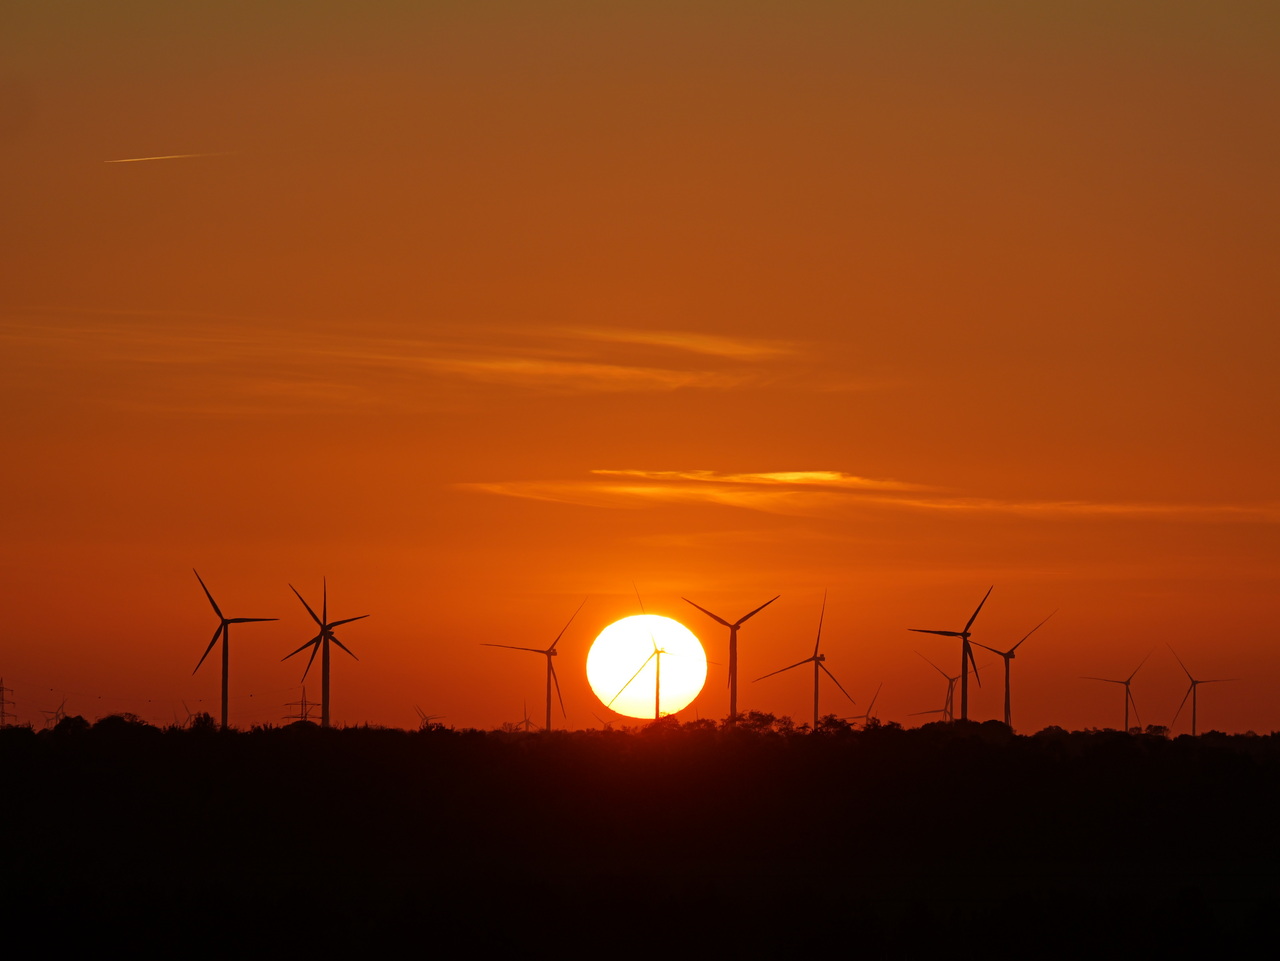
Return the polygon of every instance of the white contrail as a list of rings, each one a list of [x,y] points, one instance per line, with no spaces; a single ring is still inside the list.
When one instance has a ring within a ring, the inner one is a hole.
[[[113,160],[107,160],[103,163],[122,163],[161,160],[195,158],[203,157],[222,156],[226,153],[193,153],[191,154],[182,154],[119,159]]]

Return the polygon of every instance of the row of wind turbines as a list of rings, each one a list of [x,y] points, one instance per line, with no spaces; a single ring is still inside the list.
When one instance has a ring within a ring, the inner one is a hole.
[[[994,587],[988,589],[961,630],[908,629],[913,632],[960,639],[960,673],[952,677],[922,654],[917,653],[948,682],[943,708],[916,714],[942,714],[946,721],[955,721],[954,696],[957,683],[960,690],[960,721],[969,721],[969,673],[980,683],[973,647],[977,646],[1001,657],[1004,665],[1004,723],[1012,728],[1011,665],[1018,649],[1056,613],[1047,616],[1005,652],[972,639],[972,628]],[[367,614],[331,621],[327,611],[327,579],[322,582],[322,611],[318,615],[297,589],[289,585],[318,628],[318,633],[281,659],[285,661],[306,650],[311,650],[302,678],[304,682],[318,653],[322,660],[321,726],[330,727],[331,645],[336,645],[357,661],[358,657],[335,635],[335,628],[366,618]],[[196,673],[221,640],[221,727],[228,728],[230,625],[278,620],[274,618],[225,616],[198,571],[192,570],[220,623],[192,673]],[[778,594],[732,622],[686,598],[681,599],[728,630],[728,683],[730,724],[738,717],[738,634],[743,624],[778,600]],[[568,717],[554,664],[560,641],[587,601],[585,597],[547,649],[485,642],[484,646],[535,653],[546,659],[544,731],[552,728],[553,687],[563,716]],[[851,704],[856,703],[828,666],[820,648],[827,596],[824,592],[813,653],[808,657],[754,679],[760,681],[812,663],[813,667],[813,727],[819,726],[822,673],[826,674]],[[1201,684],[1226,682],[1237,678],[1195,679],[1176,652],[1170,648],[1190,683],[1174,717],[1175,723],[1189,698],[1191,702],[1191,734],[1198,731],[1198,688]],[[1120,684],[1124,690],[1124,730],[1129,730],[1130,707],[1138,715],[1131,688],[1134,677],[1150,657],[1150,653],[1126,679],[1087,676],[1083,679]],[[664,653],[655,640],[650,660],[656,660],[654,718],[661,717],[661,658]],[[869,721],[879,687],[866,713],[845,719]],[[646,659],[622,690],[638,677],[648,663]]]
[[[321,615],[317,614],[293,585],[289,585],[319,629],[319,633],[282,659],[286,660],[311,647],[311,653],[302,676],[304,682],[318,651],[321,655],[322,689],[321,712],[321,727],[330,727],[330,645],[335,644],[354,659],[359,660],[334,633],[335,628],[370,616],[365,615],[330,621],[327,612],[327,578],[322,585]],[[225,616],[198,572],[193,570],[220,624],[192,673],[196,674],[220,639],[222,643],[221,656],[222,664],[220,725],[224,729],[228,728],[229,670],[230,647],[229,642],[229,628],[231,624],[272,621],[278,618],[229,618]]]
[[[993,589],[991,585],[961,630],[907,629],[913,632],[959,638],[961,642],[960,674],[951,676],[922,654],[917,653],[947,680],[947,693],[943,708],[914,715],[941,714],[947,722],[955,721],[954,700],[956,684],[960,687],[960,721],[969,721],[968,677],[971,670],[976,681],[981,684],[973,648],[977,646],[999,656],[1004,665],[1004,723],[1012,729],[1011,665],[1019,648],[1057,612],[1050,613],[1007,650],[1000,650],[972,639],[972,628]],[[827,596],[824,592],[813,653],[809,657],[754,679],[760,681],[809,664],[813,664],[813,729],[817,728],[821,716],[820,701],[822,672],[826,674],[851,704],[856,702],[825,663],[826,657],[820,649]],[[779,594],[732,622],[686,598],[681,598],[728,630],[728,683],[731,723],[737,718],[738,682],[738,633],[743,624],[778,599]],[[554,685],[563,716],[567,717],[552,658],[558,654],[557,645],[585,603],[585,598],[547,649],[497,644],[481,645],[532,652],[546,657],[546,693],[544,731],[552,728],[551,690]],[[1192,707],[1191,732],[1194,737],[1198,731],[1198,687],[1202,684],[1229,681],[1237,678],[1195,679],[1170,645],[1170,649],[1188,679],[1189,686],[1173,718],[1175,723],[1190,698]],[[1116,679],[1087,676],[1082,679],[1121,684],[1124,689],[1124,730],[1128,731],[1130,706],[1137,718],[1137,708],[1130,686],[1137,673],[1149,657],[1150,653],[1126,679]],[[661,656],[665,653],[655,642],[653,652],[627,683],[635,680],[651,660],[657,660],[658,668],[655,674],[655,720],[660,717]],[[879,686],[866,712],[843,719],[869,721],[880,690]]]

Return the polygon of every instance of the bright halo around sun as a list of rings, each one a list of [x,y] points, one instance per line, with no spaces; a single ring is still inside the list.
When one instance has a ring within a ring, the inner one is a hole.
[[[586,668],[589,685],[600,701],[616,713],[635,718],[655,718],[655,705],[659,716],[676,713],[689,705],[704,687],[707,671],[706,654],[697,637],[679,622],[659,615],[633,615],[615,622],[604,629],[594,641],[588,654]]]

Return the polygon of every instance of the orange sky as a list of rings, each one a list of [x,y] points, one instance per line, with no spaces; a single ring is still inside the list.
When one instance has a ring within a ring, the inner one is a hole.
[[[277,722],[298,694],[299,665],[278,660],[312,635],[288,583],[313,600],[326,574],[335,616],[372,615],[339,634],[362,660],[334,662],[334,720],[412,725],[415,703],[457,725],[493,726],[542,709],[542,661],[480,641],[545,647],[587,594],[558,661],[571,727],[597,724],[583,669],[589,640],[612,619],[635,612],[633,581],[651,612],[677,616],[710,645],[711,681],[696,710],[725,713],[723,634],[679,596],[734,617],[781,593],[742,633],[742,707],[808,716],[808,674],[749,680],[809,655],[824,588],[828,664],[862,706],[883,680],[877,714],[894,721],[939,706],[945,686],[913,649],[953,670],[955,644],[905,629],[958,627],[994,582],[974,638],[1000,648],[1058,609],[1014,664],[1017,727],[1118,725],[1120,690],[1078,675],[1124,676],[1155,648],[1133,687],[1144,722],[1169,723],[1186,683],[1166,643],[1200,676],[1243,679],[1201,689],[1201,727],[1279,729],[1277,423],[1280,10],[1246,3],[791,3],[17,3],[0,12],[0,152],[6,174],[0,333],[5,448],[1,673],[24,721],[58,705],[90,717],[122,710],[167,723],[181,704],[217,705],[217,663],[190,674],[216,623],[190,570],[197,567],[228,614],[281,618],[233,631],[232,722]],[[1000,717],[1000,667],[992,662],[972,715]]]

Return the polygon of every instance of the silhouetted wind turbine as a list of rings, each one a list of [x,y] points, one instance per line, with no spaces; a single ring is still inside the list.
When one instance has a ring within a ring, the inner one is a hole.
[[[1171,723],[1170,727],[1175,723],[1189,696],[1192,702],[1192,717],[1191,732],[1192,736],[1197,736],[1197,689],[1200,684],[1240,680],[1238,678],[1218,679],[1206,679],[1202,680],[1194,679],[1171,646],[1169,645],[1171,651],[1188,677],[1190,682],[1189,687]]]
[[[1089,676],[1082,676],[1082,679],[1091,679],[1109,683],[1115,683],[1123,685],[1125,691],[1124,710],[1124,731],[1129,732],[1129,708],[1132,703],[1135,718],[1141,723],[1136,704],[1131,692],[1130,685],[1135,675],[1149,657],[1152,652],[1149,651],[1134,671],[1126,679],[1120,680]]]
[[[1008,651],[1000,651],[978,642],[971,642],[978,646],[997,654],[1003,658],[1005,671],[1005,688],[1004,723],[1011,728],[1010,664],[1018,647],[1047,621],[1057,611],[1054,611],[1029,632]]]
[[[640,667],[605,706],[609,708],[626,689],[643,671],[651,661],[655,661],[655,708],[654,719],[658,720],[661,716],[660,707],[660,682],[661,656],[669,653],[659,647],[651,633],[651,640],[654,650]]]
[[[944,714],[944,720],[950,723],[954,721],[954,694],[955,686],[960,677],[947,675],[944,671],[921,653],[917,650],[916,653],[946,679],[948,684],[946,696],[943,709],[939,710],[920,712],[915,712],[912,716],[925,714],[940,713]]]
[[[219,617],[220,623],[210,643],[192,672],[194,676],[220,637],[222,641],[221,728],[225,730],[228,726],[229,638],[229,624],[278,620],[274,618],[228,618],[224,616],[198,572],[192,568],[215,613]]]
[[[843,720],[851,721],[862,720],[864,729],[868,726],[869,722],[873,717],[872,713],[874,705],[883,686],[883,681],[878,686],[876,691],[868,706],[867,712],[861,715],[854,715],[843,718]]]
[[[318,617],[296,588],[289,585],[321,630],[318,634],[281,660],[286,660],[311,646],[312,651],[302,678],[304,682],[318,650],[322,653],[322,675],[321,726],[326,728],[330,726],[330,642],[335,644],[355,659],[359,660],[333,633],[334,628],[370,616],[365,615],[329,622],[327,614],[327,579],[323,580],[322,615]]]
[[[915,632],[920,632],[960,638],[962,642],[961,687],[961,720],[968,721],[968,668],[972,664],[974,674],[980,685],[980,679],[970,644],[970,629],[994,586],[988,588],[988,590],[961,632],[952,631],[919,629],[908,629]]]
[[[816,731],[819,719],[819,696],[821,672],[825,672],[852,703],[856,703],[835,677],[825,665],[825,655],[820,655],[819,650],[822,626],[825,613],[826,593],[825,591],[820,616],[814,652],[812,656],[789,666],[762,676],[757,681],[776,675],[811,662],[814,666],[813,707],[814,717],[812,730]]]
[[[729,723],[736,724],[737,710],[737,633],[742,624],[778,599],[778,595],[739,618],[736,622],[731,623],[686,598],[681,598],[720,624],[729,628],[729,658],[728,683],[730,698]]]
[[[585,604],[587,597],[578,607],[547,650],[490,643],[482,643],[481,646],[487,646],[524,651],[540,654],[546,657],[546,700],[545,731],[551,731],[551,694],[553,683],[562,711],[562,716],[567,717],[552,658],[558,655],[556,648],[559,641],[578,613]]]

